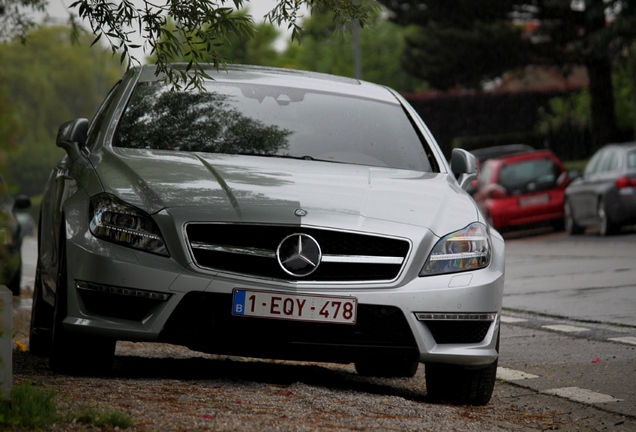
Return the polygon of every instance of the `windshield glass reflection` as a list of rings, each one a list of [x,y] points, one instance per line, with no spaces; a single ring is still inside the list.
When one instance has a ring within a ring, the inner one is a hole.
[[[173,92],[160,83],[142,83],[138,84],[121,121],[115,146],[128,148],[272,156],[424,171],[432,171],[425,146],[410,120],[397,100],[393,103],[318,91],[247,83],[241,84],[213,81],[206,84],[206,91]]]

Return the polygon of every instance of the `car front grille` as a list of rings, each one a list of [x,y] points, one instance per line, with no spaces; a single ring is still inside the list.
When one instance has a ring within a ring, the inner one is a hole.
[[[200,267],[258,277],[292,281],[327,282],[390,281],[396,279],[402,270],[410,249],[410,242],[400,239],[346,232],[291,226],[253,225],[198,223],[191,223],[186,226],[187,240],[195,262]],[[276,255],[278,247],[286,237],[301,234],[311,236],[318,244],[322,253],[322,258],[315,271],[305,276],[296,276],[283,270]]]

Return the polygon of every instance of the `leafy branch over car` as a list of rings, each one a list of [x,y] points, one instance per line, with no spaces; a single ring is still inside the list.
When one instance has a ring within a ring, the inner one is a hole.
[[[253,37],[255,24],[252,15],[232,13],[248,6],[249,0],[168,0],[164,4],[145,0],[134,1],[126,0],[115,3],[108,0],[78,0],[70,5],[70,9],[78,14],[69,13],[69,21],[77,33],[81,27],[80,19],[87,23],[95,37],[93,44],[104,39],[110,48],[128,68],[141,62],[131,53],[131,49],[139,47],[132,35],[140,36],[144,41],[142,46],[147,55],[156,57],[156,73],[176,87],[200,87],[207,69],[199,64],[211,63],[216,68],[222,67],[228,60],[220,54],[219,47],[228,43],[228,36],[233,35],[243,39]],[[290,28],[293,41],[299,39],[302,30],[298,21],[303,15],[299,12],[305,7],[320,8],[332,11],[337,17],[345,22],[357,21],[364,25],[376,7],[375,2],[344,0],[278,0],[275,6],[265,17],[271,23]],[[29,29],[35,25],[25,10],[44,12],[47,0],[7,0],[6,4],[0,11],[0,37],[14,37],[25,38]],[[186,68],[175,69],[170,64],[172,58],[191,58]]]

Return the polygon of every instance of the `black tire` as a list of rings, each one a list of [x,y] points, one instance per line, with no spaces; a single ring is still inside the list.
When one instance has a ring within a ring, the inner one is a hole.
[[[356,371],[359,375],[366,376],[391,378],[404,377],[410,378],[416,375],[419,364],[418,362],[414,362],[402,360],[384,360],[380,361],[365,361],[355,362]]]
[[[615,234],[618,230],[618,228],[615,224],[610,221],[606,211],[604,200],[601,199],[598,204],[597,211],[599,222],[598,227],[599,231],[599,235],[603,236],[607,236]]]
[[[60,255],[60,266],[57,279],[57,290],[54,311],[53,326],[49,359],[49,366],[53,372],[72,375],[102,375],[107,374],[111,371],[113,362],[116,342],[115,340],[69,332],[63,325],[63,321],[67,314],[67,287],[66,281],[67,269],[65,251],[63,249]]]
[[[18,268],[12,279],[8,282],[7,286],[12,293],[12,296],[19,297],[21,293],[21,289],[20,285],[21,285],[22,267],[22,263],[21,259]]]
[[[568,234],[573,235],[578,235],[583,233],[585,229],[577,224],[574,219],[573,214],[570,203],[566,200],[564,207],[564,219],[565,229]]]
[[[50,352],[53,322],[53,309],[42,297],[42,288],[39,267],[36,271],[31,315],[31,319],[29,339],[29,350],[33,355],[41,357],[48,357]]]
[[[450,403],[454,405],[465,405],[482,406],[487,404],[491,399],[495,384],[498,360],[482,368],[467,367],[460,365],[429,363],[425,364],[425,375],[428,400],[436,403]],[[496,348],[499,353],[500,334],[498,334]]]

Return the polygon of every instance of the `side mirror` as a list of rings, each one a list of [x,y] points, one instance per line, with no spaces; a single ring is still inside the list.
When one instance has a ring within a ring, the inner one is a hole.
[[[14,199],[14,204],[13,209],[16,210],[23,210],[29,208],[31,205],[31,200],[29,196],[25,195],[16,195]]]
[[[72,162],[81,156],[81,152],[86,144],[88,128],[89,124],[87,119],[83,118],[79,118],[77,119],[63,124],[59,127],[56,141],[56,145],[66,151]]]
[[[469,152],[463,149],[456,148],[452,150],[451,161],[451,169],[462,189],[467,190],[473,181],[477,179],[477,160],[475,156]]]

